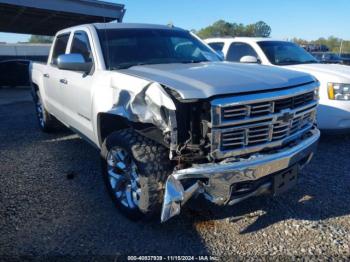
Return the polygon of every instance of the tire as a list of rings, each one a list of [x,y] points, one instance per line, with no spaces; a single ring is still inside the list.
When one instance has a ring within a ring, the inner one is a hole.
[[[36,114],[38,122],[40,128],[43,132],[48,133],[55,131],[58,128],[59,124],[57,120],[46,110],[42,101],[41,95],[39,90],[35,90],[34,97],[34,99]]]
[[[160,214],[160,211],[164,193],[164,183],[173,170],[171,162],[169,159],[169,150],[165,147],[139,134],[132,129],[125,129],[111,133],[105,140],[102,146],[101,152],[102,162],[102,173],[106,187],[114,203],[121,213],[132,220],[147,220],[155,217],[156,214]],[[124,169],[118,167],[123,167],[122,163],[125,165]],[[120,161],[124,156],[124,160]]]

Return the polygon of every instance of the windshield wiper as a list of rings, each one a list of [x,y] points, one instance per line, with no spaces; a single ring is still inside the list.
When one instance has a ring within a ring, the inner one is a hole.
[[[129,63],[131,64],[121,64],[116,66],[110,67],[110,70],[117,70],[128,69],[135,66],[148,65],[152,63],[131,63],[133,64]]]
[[[278,65],[290,65],[305,64],[318,63],[317,61],[313,60],[302,61],[296,60],[287,59],[285,60],[280,61],[279,60]]]
[[[159,64],[176,63],[190,64],[195,63],[208,62],[208,60],[186,60],[184,61],[176,61],[158,62],[149,62],[131,63],[126,63],[118,65],[111,67],[110,66],[110,70],[117,70],[128,69],[135,66],[150,65],[155,64]]]
[[[307,64],[320,63],[318,61],[314,60],[309,60],[307,61],[301,62],[301,64]]]
[[[208,60],[186,60],[184,61],[180,61],[180,63],[186,64],[197,63],[208,62]]]
[[[300,64],[301,62],[297,60],[287,59],[285,60],[280,61],[279,60],[278,65],[287,65]]]

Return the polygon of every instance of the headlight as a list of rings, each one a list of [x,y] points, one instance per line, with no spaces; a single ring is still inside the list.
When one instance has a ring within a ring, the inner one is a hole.
[[[334,100],[350,100],[350,84],[342,84],[332,83],[328,83],[328,95],[329,99]]]
[[[319,100],[319,87],[317,87],[316,89],[315,87],[314,94],[314,100]]]

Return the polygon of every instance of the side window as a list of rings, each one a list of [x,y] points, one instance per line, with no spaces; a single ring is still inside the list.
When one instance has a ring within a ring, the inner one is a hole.
[[[224,46],[224,43],[222,42],[214,42],[212,43],[208,43],[208,45],[216,51],[222,51]]]
[[[239,62],[240,62],[241,58],[245,56],[253,56],[257,58],[258,58],[258,56],[254,49],[249,45],[245,43],[232,43],[228,51],[227,58],[228,61]]]
[[[74,37],[73,38],[70,52],[71,54],[75,53],[76,54],[80,54],[84,57],[86,62],[92,62],[93,58],[91,48],[89,41],[89,39],[86,33],[82,31],[79,31],[74,33]]]
[[[52,56],[51,64],[56,65],[57,65],[57,59],[59,55],[65,54],[66,49],[69,38],[70,35],[68,34],[63,34],[65,35],[61,35],[57,36],[54,46],[54,48]]]
[[[185,59],[202,60],[206,60],[206,59],[203,53],[198,46],[195,45],[194,42],[188,40],[188,39],[180,37],[171,37],[172,45],[173,47],[174,45],[174,50],[170,50],[175,53],[176,58],[180,59],[181,60]]]

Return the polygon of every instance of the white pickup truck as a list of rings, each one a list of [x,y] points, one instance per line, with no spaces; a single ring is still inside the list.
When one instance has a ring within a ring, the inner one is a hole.
[[[204,40],[217,51],[222,52],[227,61],[249,63],[259,63],[264,65],[281,67],[311,74],[320,81],[320,98],[317,117],[318,127],[323,131],[342,133],[350,131],[350,66],[335,64],[321,64],[310,54],[302,48],[292,42],[276,40],[265,38],[236,37],[238,38],[216,38]]]
[[[295,184],[298,173],[310,160],[315,152],[320,133],[315,124],[315,117],[318,100],[318,82],[310,75],[277,68],[221,62],[219,56],[207,45],[189,32],[175,27],[153,25],[108,23],[84,25],[63,30],[57,33],[47,64],[32,63],[30,69],[33,94],[39,123],[42,131],[53,131],[58,120],[101,150],[103,176],[110,195],[121,212],[132,219],[147,218],[161,211],[161,221],[165,221],[180,213],[180,208],[190,199],[200,195],[217,205],[234,204],[249,197],[265,193],[280,194]]]

